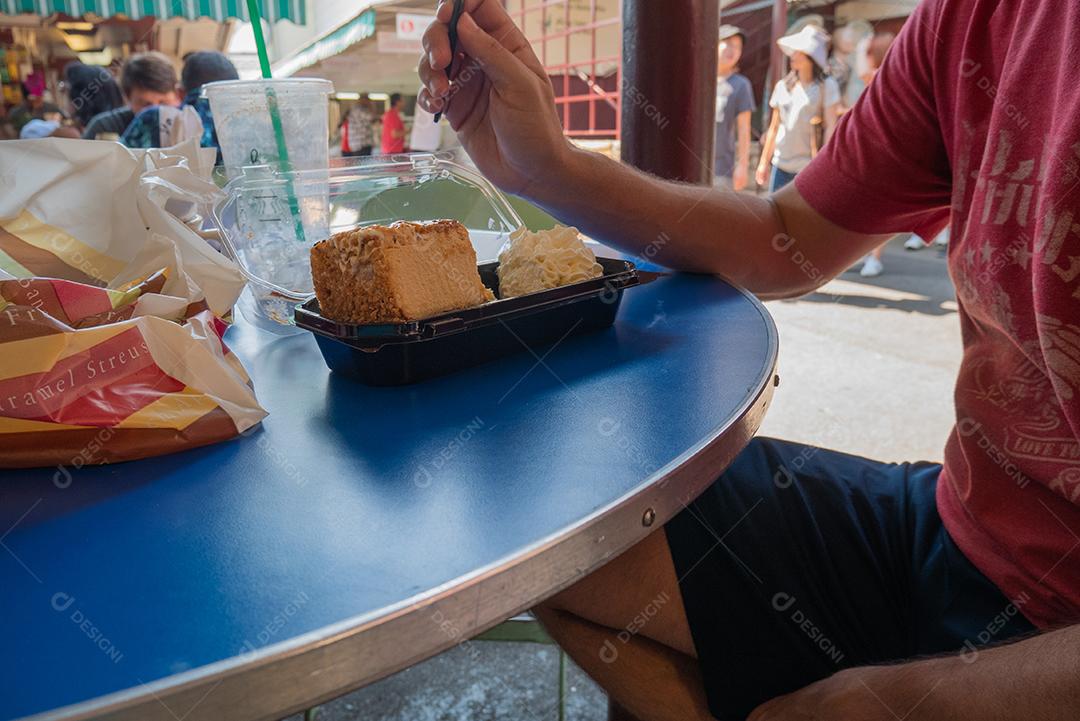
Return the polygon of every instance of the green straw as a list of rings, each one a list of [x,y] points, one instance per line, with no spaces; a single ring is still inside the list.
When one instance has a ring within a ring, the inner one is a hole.
[[[268,106],[276,142],[281,170],[286,173],[292,171],[275,89],[268,86],[266,92]],[[264,79],[272,79],[270,63],[261,25],[261,12],[257,0],[246,0],[249,16],[253,31],[262,75]],[[301,242],[305,242],[305,235],[300,216],[300,209],[293,185],[290,179],[287,183],[287,192],[290,209],[293,218],[296,237]]]

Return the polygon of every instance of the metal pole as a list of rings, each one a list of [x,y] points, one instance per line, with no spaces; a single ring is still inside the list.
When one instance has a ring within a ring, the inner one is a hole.
[[[717,47],[720,4],[714,0],[681,0],[677,2],[659,2],[655,0],[623,0],[623,71],[621,120],[623,161],[661,177],[702,184],[711,184],[713,173]]]

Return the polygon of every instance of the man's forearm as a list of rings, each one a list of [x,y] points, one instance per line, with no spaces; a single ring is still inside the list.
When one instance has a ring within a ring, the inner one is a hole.
[[[805,204],[793,189],[770,200],[744,194],[719,192],[707,187],[663,181],[594,153],[572,149],[558,177],[531,183],[527,195],[565,222],[576,224],[583,232],[611,246],[676,270],[718,274],[766,298],[796,296],[810,291],[841,272],[865,251],[844,245],[857,236],[825,223]]]
[[[749,169],[750,149],[750,142],[748,137],[744,142],[741,138],[738,144],[737,149],[736,161],[737,165],[745,171]]]
[[[737,136],[736,160],[737,166],[745,170],[748,169],[749,163],[751,139],[750,124],[750,115],[748,112],[740,115],[738,119]]]
[[[951,660],[949,667],[942,669],[944,681],[955,689],[955,694],[929,695],[926,702],[932,708],[946,702],[956,714],[929,717],[948,719],[978,719],[982,721],[1013,721],[1018,718],[1033,721],[1073,721],[1080,718],[1080,626],[1073,626],[1003,646],[970,652]]]

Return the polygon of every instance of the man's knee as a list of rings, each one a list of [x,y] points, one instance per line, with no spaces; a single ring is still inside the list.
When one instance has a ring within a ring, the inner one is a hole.
[[[594,604],[594,599],[603,589],[598,588],[596,573],[582,577],[566,588],[542,602],[534,610],[538,615],[543,614],[550,616],[560,613],[567,613],[580,616],[588,616],[587,610]],[[616,592],[616,589],[608,588],[607,593]]]
[[[566,612],[602,625],[611,626],[613,621],[620,621],[615,626],[621,628],[643,606],[661,592],[674,593],[677,583],[663,530],[647,537],[597,570],[580,578],[568,587],[542,603],[543,608]]]

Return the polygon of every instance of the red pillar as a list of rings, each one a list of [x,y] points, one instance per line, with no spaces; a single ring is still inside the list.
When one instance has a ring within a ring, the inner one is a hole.
[[[715,0],[679,0],[675,2],[661,2],[657,0],[623,0],[623,63],[621,127],[622,161],[661,177],[702,184],[712,183],[715,128],[716,57],[719,20],[719,3]]]

